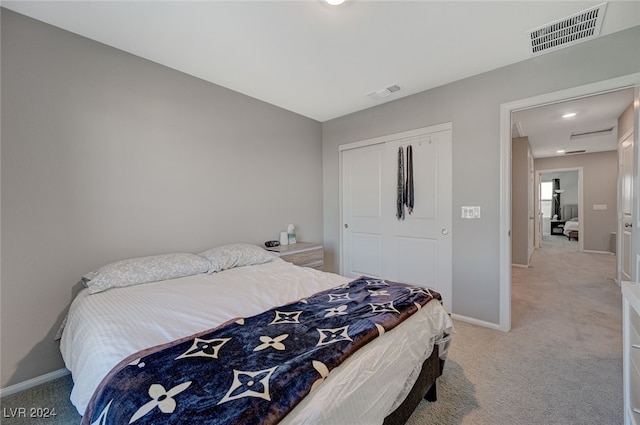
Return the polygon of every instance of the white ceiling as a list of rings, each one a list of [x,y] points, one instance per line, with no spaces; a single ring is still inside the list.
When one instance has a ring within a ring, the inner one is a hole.
[[[523,136],[528,137],[534,158],[538,158],[565,155],[575,151],[585,150],[589,153],[616,150],[618,141],[617,126],[617,119],[633,101],[634,92],[633,88],[621,90],[515,112],[512,115],[512,128],[517,124]],[[595,133],[608,128],[614,128],[610,133]],[[575,117],[565,118],[561,117],[568,113],[575,113]],[[580,135],[584,133],[594,133],[571,138],[572,134]],[[566,153],[558,152],[563,149]]]
[[[603,1],[350,1],[338,7],[329,6],[320,0],[296,1],[60,1],[45,1],[1,1],[4,7],[233,90],[322,122],[477,74],[529,59],[528,31],[596,5]],[[600,35],[606,35],[640,24],[640,1],[609,1],[607,6]],[[401,87],[400,91],[383,99],[374,99],[366,94],[395,84]],[[534,111],[520,117],[526,134],[534,139]]]

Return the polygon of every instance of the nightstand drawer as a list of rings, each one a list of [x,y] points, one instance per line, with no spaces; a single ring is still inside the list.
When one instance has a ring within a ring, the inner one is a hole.
[[[299,252],[298,253],[284,254],[279,257],[284,260],[292,263],[298,265],[307,265],[318,262],[323,260],[323,250],[320,248],[311,250]]]
[[[323,271],[323,261],[324,253],[322,244],[303,242],[295,243],[297,244],[265,248],[268,250],[278,255],[282,259],[298,266],[309,267]]]
[[[320,261],[309,264],[307,264],[306,267],[312,268],[320,271],[324,271],[324,265],[323,261]]]

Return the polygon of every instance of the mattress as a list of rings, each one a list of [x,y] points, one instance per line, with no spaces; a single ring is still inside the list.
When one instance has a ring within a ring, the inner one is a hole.
[[[71,305],[60,348],[65,364],[72,374],[74,384],[70,398],[79,413],[83,414],[95,389],[106,374],[124,358],[141,350],[215,327],[234,318],[250,316],[353,280],[339,275],[296,266],[279,259],[260,265],[239,267],[212,274],[199,274],[181,278],[114,289],[91,295],[84,289]],[[402,402],[420,371],[422,362],[429,356],[444,332],[450,332],[452,325],[450,318],[438,301],[432,301],[395,329],[384,334],[358,351],[332,372],[323,383],[300,403],[281,423],[290,424],[350,423],[367,425],[379,423]]]
[[[578,232],[579,230],[579,222],[574,220],[568,220],[570,221],[566,221],[564,226],[563,233],[568,236],[570,232]]]

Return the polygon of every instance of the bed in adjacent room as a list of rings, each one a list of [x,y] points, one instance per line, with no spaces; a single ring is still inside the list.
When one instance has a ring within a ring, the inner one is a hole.
[[[579,227],[578,208],[578,204],[567,204],[562,207],[562,218],[565,222],[563,230],[563,234],[570,240],[572,239],[578,240],[579,236]]]
[[[432,396],[436,378],[441,372],[441,352],[453,327],[450,319],[433,290],[376,279],[354,279],[290,264],[253,245],[237,244],[215,248],[199,255],[184,254],[150,257],[161,262],[141,264],[137,259],[105,267],[84,275],[88,285],[71,304],[61,342],[61,352],[74,381],[71,400],[86,423],[120,423],[125,415],[133,423],[201,423],[184,417],[194,406],[215,416],[240,415],[247,409],[267,409],[266,419],[255,419],[255,423],[312,424],[348,423],[352,424],[403,423],[429,388]],[[312,349],[302,348],[298,357],[282,360],[280,356],[306,337],[298,328],[315,338]],[[295,382],[303,396],[278,409],[280,418],[269,405],[298,395],[275,393],[278,388],[292,387]],[[270,368],[260,365],[260,375],[232,365],[255,360],[272,364]],[[205,388],[216,387],[219,375],[229,372],[230,378],[218,395],[205,394]],[[269,322],[254,335],[241,333],[267,316]],[[324,329],[312,328],[299,318],[312,316],[317,323],[332,324]],[[352,321],[344,329],[335,324],[347,318]],[[307,369],[301,366],[306,355],[311,360]],[[341,346],[350,346],[348,355],[337,350]],[[217,362],[216,367],[230,370],[204,369]],[[230,423],[217,416],[213,423]],[[291,371],[283,373],[286,364]],[[195,369],[185,368],[189,362]]]

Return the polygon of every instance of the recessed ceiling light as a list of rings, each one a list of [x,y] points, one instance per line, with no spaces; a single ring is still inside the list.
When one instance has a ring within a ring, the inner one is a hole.
[[[574,112],[570,113],[567,113],[561,116],[564,118],[571,118],[576,116],[576,113],[572,113]]]
[[[333,6],[337,6],[342,4],[346,0],[325,0],[326,3]]]
[[[560,153],[565,153],[565,150],[558,150],[555,152]]]

